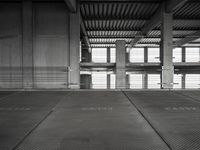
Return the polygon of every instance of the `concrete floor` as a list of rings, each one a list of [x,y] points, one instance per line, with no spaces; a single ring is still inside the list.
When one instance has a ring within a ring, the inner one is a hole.
[[[40,92],[35,91],[33,92],[0,92],[0,150],[200,150],[200,91],[47,91]]]

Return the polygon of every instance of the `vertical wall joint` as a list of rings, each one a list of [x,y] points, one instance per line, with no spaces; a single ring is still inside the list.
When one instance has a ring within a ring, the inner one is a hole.
[[[30,0],[24,0],[22,6],[22,29],[23,35],[22,52],[22,56],[23,74],[23,88],[32,88],[33,86],[33,18],[32,1]]]

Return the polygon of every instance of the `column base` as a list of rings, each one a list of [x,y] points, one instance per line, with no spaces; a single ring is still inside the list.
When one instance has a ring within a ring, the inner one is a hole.
[[[70,84],[69,87],[71,89],[80,89],[80,85],[78,84]]]
[[[168,67],[164,66],[162,68],[162,87],[160,88],[165,89],[173,89],[173,83],[174,85],[173,81],[174,71],[174,67],[172,66],[169,67],[167,66]]]

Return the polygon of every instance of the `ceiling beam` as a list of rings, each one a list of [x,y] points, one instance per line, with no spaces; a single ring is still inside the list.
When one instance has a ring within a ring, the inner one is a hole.
[[[116,44],[116,42],[91,42],[91,44],[104,44],[102,45],[111,44]],[[155,44],[159,45],[161,43],[159,42],[142,42],[138,44]],[[127,42],[125,43],[129,44],[131,43]]]
[[[107,32],[105,31],[110,32],[139,32],[142,30],[136,29],[135,30],[129,29],[107,29],[103,28],[105,29],[87,29],[87,32]],[[176,29],[172,31],[175,32],[182,32],[180,31],[185,32],[196,32],[200,30],[195,29],[183,29],[185,30],[180,29]],[[161,30],[157,29],[155,29],[151,31],[158,32]],[[143,36],[139,34],[140,35],[136,35],[138,36],[136,37]]]
[[[168,0],[166,6],[166,12],[171,12],[176,9],[179,8],[185,4],[188,0]]]
[[[143,37],[136,37],[132,40],[131,41],[130,43],[131,47],[132,47],[138,43],[142,38]]]
[[[161,0],[81,0],[81,3],[137,3],[135,2],[139,3],[137,2],[142,3],[159,3],[163,1]]]
[[[127,16],[125,17],[117,16],[112,16],[106,17],[102,16],[98,17],[94,16],[90,17],[84,16],[83,19],[85,21],[142,21],[140,22],[145,21],[151,21],[147,18],[143,17]],[[175,16],[173,20],[173,21],[177,22],[178,21],[195,22],[200,22],[200,19],[198,18],[194,19],[196,18],[180,18]]]
[[[163,12],[165,8],[168,11],[166,12],[171,12],[178,7],[179,7],[184,4],[187,0],[169,0],[165,3],[162,3],[160,7],[149,21],[147,21],[142,29],[141,34],[145,36],[146,35],[155,27],[161,23],[162,12]],[[136,38],[132,40],[130,45],[128,46],[131,47],[132,47],[140,41],[143,37],[139,37],[141,38]]]
[[[191,34],[181,40],[174,43],[175,46],[181,46],[189,43],[195,40],[200,38],[200,31],[198,31],[193,34]]]
[[[87,32],[85,28],[85,26],[83,22],[82,17],[80,17],[80,24],[83,35],[84,34],[83,38],[85,43],[88,47],[90,47],[90,43],[88,37]]]
[[[100,40],[104,39],[102,40],[114,40],[116,39],[121,40],[119,39],[130,40],[134,38],[132,37],[125,37],[127,36],[122,37],[116,36],[117,37],[112,36],[114,37],[106,36],[92,36],[88,37],[90,41],[90,39]],[[157,40],[162,38],[159,37],[146,37],[143,39],[156,39]],[[184,38],[185,37],[173,37],[174,41],[176,38],[176,40],[180,40]]]
[[[77,8],[77,4],[76,0],[64,0],[70,12],[74,12],[72,13],[76,12]]]
[[[104,44],[102,45],[111,44],[115,44],[115,42],[90,42],[91,46],[93,44]],[[160,42],[141,42],[139,43],[137,44],[156,44],[160,45]],[[184,44],[200,44],[200,42],[196,41],[198,42],[193,42],[191,41]],[[184,45],[172,45],[175,47],[181,47]],[[127,44],[130,44],[128,41]],[[196,40],[196,39],[195,38],[195,40]]]

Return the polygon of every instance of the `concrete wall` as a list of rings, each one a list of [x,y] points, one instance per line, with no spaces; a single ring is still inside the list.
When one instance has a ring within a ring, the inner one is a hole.
[[[68,25],[69,19],[69,15],[67,11],[66,7],[64,3],[34,3],[33,7],[34,15],[34,49],[33,47],[34,59],[33,57],[35,70],[34,71],[34,86],[37,88],[46,88],[50,87],[57,88],[65,88],[67,83],[67,73],[65,71],[69,65],[69,23]]]
[[[33,60],[33,88],[67,88],[68,80],[68,74],[67,69],[69,65],[69,13],[66,6],[65,1],[56,3],[54,2],[47,3],[49,2],[39,3],[35,2],[32,4],[33,18],[33,26],[32,24],[33,32],[33,52],[32,56]],[[0,68],[0,88],[23,88],[23,62],[23,55],[22,46],[23,42],[22,37],[23,26],[22,3],[0,3]]]
[[[0,88],[21,88],[22,86],[22,31],[21,12],[21,4],[19,3],[0,3]]]

